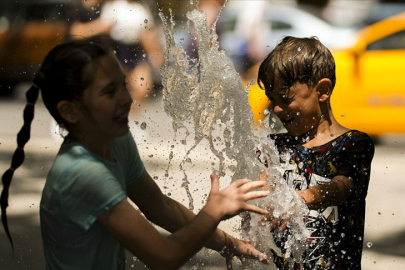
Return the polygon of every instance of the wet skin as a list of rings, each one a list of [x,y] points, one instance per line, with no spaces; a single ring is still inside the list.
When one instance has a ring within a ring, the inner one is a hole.
[[[271,93],[267,94],[274,107],[274,112],[280,119],[286,129],[287,129],[288,133],[294,136],[301,136],[310,132],[318,125],[322,117],[322,112],[320,107],[319,92],[314,88],[308,88],[306,84],[297,83],[288,89],[284,89],[284,83],[279,80],[275,80],[275,90]]]

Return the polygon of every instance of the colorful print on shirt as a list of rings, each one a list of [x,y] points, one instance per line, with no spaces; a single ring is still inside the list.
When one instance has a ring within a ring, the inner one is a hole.
[[[280,162],[295,165],[284,172],[284,180],[296,190],[305,190],[313,186],[327,184],[336,176],[345,176],[352,180],[354,190],[344,203],[338,206],[331,206],[315,210],[310,210],[305,219],[307,228],[311,231],[311,235],[306,242],[307,248],[302,263],[294,262],[292,247],[288,246],[288,238],[289,232],[288,228],[282,232],[272,231],[277,246],[283,251],[283,257],[277,257],[274,253],[275,263],[279,269],[345,269],[361,269],[361,256],[363,244],[365,209],[365,200],[369,183],[371,162],[374,155],[374,144],[371,138],[366,134],[355,130],[351,130],[337,137],[333,140],[323,145],[311,148],[306,148],[299,144],[295,138],[287,134],[273,134],[269,136],[274,139],[280,155]]]

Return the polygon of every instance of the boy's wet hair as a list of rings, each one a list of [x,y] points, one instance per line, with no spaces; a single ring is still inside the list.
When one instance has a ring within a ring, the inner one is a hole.
[[[11,165],[5,172],[2,177],[3,188],[0,199],[1,215],[3,226],[12,246],[14,255],[13,242],[8,227],[6,211],[8,204],[9,189],[14,172],[23,162],[25,156],[24,147],[30,138],[31,123],[34,116],[34,106],[40,91],[44,103],[50,113],[59,125],[66,127],[66,122],[60,115],[57,109],[57,105],[60,101],[65,100],[71,101],[78,100],[82,97],[84,91],[94,80],[95,72],[85,72],[86,67],[100,57],[110,53],[108,50],[86,41],[71,41],[57,46],[50,51],[45,58],[39,70],[34,77],[33,84],[26,93],[27,103],[23,113],[24,122],[23,126],[17,135],[17,148],[13,155]]]
[[[296,83],[306,84],[310,88],[316,85],[321,79],[326,78],[330,79],[332,83],[332,90],[336,84],[335,66],[335,62],[331,53],[316,37],[304,38],[299,38],[290,36],[286,36],[281,41],[267,56],[261,64],[258,73],[258,84],[260,88],[265,90],[266,95],[275,91],[281,91],[286,92]],[[276,78],[284,83],[283,89],[274,89]]]

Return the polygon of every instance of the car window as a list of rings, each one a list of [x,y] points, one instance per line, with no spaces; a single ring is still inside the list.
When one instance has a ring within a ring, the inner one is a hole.
[[[292,29],[292,25],[288,23],[277,20],[271,20],[270,19],[269,24],[272,30],[285,30]]]
[[[398,50],[405,49],[405,30],[401,31],[385,37],[374,42],[369,44],[366,48],[366,50]]]

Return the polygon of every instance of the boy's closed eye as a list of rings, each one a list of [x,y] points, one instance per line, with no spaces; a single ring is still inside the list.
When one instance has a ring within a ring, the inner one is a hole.
[[[294,96],[296,95],[289,96],[285,95],[283,95],[282,99],[284,102],[289,104],[290,103],[294,100]]]
[[[279,95],[276,97],[270,96],[269,99],[271,103],[276,104],[274,103],[281,104],[287,104],[287,105],[291,103],[294,99],[294,97],[295,95],[288,96],[284,94],[285,95]]]

